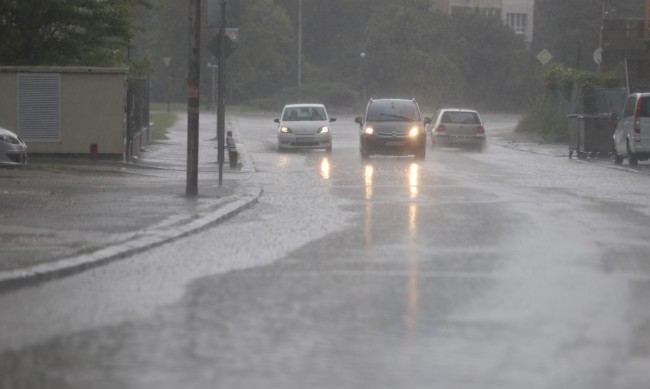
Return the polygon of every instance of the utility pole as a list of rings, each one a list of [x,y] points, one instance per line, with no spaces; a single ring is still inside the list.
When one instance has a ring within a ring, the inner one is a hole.
[[[302,55],[302,0],[298,0],[298,102],[302,102],[302,63],[301,59]]]
[[[217,105],[217,130],[218,152],[218,161],[219,171],[218,184],[221,188],[223,180],[223,171],[225,147],[225,107],[224,103],[225,85],[225,73],[226,25],[226,0],[220,0],[221,19],[219,25],[219,37],[220,43],[218,65],[218,82]]]
[[[187,164],[186,187],[186,196],[193,197],[198,196],[198,152],[199,130],[199,93],[200,71],[200,42],[201,0],[190,0],[189,24],[190,26],[190,42],[188,80],[188,118],[187,141]]]

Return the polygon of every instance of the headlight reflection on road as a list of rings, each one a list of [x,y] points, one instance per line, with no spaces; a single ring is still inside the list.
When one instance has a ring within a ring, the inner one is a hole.
[[[326,180],[330,179],[331,167],[330,163],[328,159],[329,158],[323,158],[320,168],[321,173],[321,177]]]
[[[418,194],[419,178],[419,164],[411,163],[409,170],[409,182],[410,198],[412,199],[416,198]]]
[[[289,160],[288,156],[284,155],[278,158],[277,167],[281,169],[283,169],[287,168],[289,164]]]
[[[364,176],[365,180],[365,196],[366,200],[370,200],[372,198],[373,192],[373,178],[374,170],[373,166],[369,164],[365,166]]]
[[[371,201],[373,194],[373,179],[374,169],[372,165],[366,164],[364,171],[365,197],[366,201],[364,217],[364,234],[366,247],[370,246],[373,240],[372,231],[372,208],[373,206]]]
[[[407,333],[411,335],[416,335],[417,326],[419,319],[420,304],[419,299],[419,288],[418,284],[419,272],[418,260],[416,247],[417,235],[417,213],[418,209],[416,204],[410,204],[408,211],[408,217],[409,239],[410,246],[408,262],[408,275],[406,288],[407,304],[407,309],[405,321]]]

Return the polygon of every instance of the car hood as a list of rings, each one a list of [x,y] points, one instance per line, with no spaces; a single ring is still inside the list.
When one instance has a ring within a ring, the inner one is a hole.
[[[0,127],[0,135],[7,135],[12,136],[18,138],[18,137],[15,133],[4,128]]]
[[[328,126],[329,122],[327,120],[319,121],[294,121],[282,122],[280,126],[285,126],[291,129],[292,133],[299,135],[312,135],[318,133],[318,130],[324,126]]]

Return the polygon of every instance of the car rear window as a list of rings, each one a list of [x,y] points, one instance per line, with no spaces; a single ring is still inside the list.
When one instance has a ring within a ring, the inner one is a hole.
[[[291,107],[284,110],[282,121],[321,121],[326,120],[327,116],[324,107]]]
[[[368,108],[367,117],[367,121],[420,121],[420,115],[418,107],[413,101],[402,101],[389,100],[385,101],[373,101]]]
[[[441,123],[464,124],[481,124],[479,118],[477,114],[473,112],[458,112],[448,111],[443,113],[441,119]]]

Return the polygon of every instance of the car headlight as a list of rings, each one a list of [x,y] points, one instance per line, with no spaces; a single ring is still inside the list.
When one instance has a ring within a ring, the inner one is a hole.
[[[365,134],[370,135],[374,134],[374,132],[375,132],[373,127],[369,126],[365,128],[364,131]]]
[[[408,134],[410,138],[411,137],[417,137],[421,132],[421,128],[416,126],[415,126],[410,129]]]
[[[0,141],[9,144],[16,144],[14,145],[20,144],[20,141],[17,139],[8,135],[0,135]]]
[[[285,126],[283,126],[280,128],[280,132],[283,133],[292,133],[291,129]]]
[[[324,126],[320,128],[319,127],[318,133],[327,133],[329,132],[329,128],[328,126]]]

